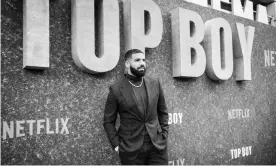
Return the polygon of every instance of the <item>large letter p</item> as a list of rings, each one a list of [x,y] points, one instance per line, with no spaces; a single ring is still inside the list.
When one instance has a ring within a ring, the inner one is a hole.
[[[144,52],[146,47],[149,48],[153,48],[158,46],[162,38],[163,28],[163,24],[161,12],[159,6],[151,0],[125,0],[124,3],[124,24],[125,46],[125,51],[132,49],[139,49]]]

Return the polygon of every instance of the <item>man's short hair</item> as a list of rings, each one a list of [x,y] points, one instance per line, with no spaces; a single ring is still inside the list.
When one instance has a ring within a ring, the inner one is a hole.
[[[130,58],[131,58],[133,54],[139,53],[143,53],[144,54],[141,50],[137,49],[130,49],[132,50],[128,50],[125,54],[125,61],[126,61]]]

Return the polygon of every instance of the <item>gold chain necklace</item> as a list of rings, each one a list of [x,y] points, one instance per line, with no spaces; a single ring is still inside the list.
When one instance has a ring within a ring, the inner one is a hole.
[[[128,81],[132,86],[137,87],[137,88],[142,86],[143,82],[143,77],[142,80],[141,84],[137,86],[129,81],[128,79]]]

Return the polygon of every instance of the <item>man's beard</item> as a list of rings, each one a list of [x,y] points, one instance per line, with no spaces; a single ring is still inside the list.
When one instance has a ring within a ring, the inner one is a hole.
[[[146,67],[142,66],[144,67],[140,67],[136,69],[131,66],[130,65],[130,70],[133,75],[137,77],[143,77],[145,75],[146,71]],[[144,70],[143,71],[139,71],[140,68],[144,68]]]

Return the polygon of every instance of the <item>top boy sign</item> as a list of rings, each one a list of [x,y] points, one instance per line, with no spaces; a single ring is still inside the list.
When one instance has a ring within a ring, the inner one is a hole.
[[[198,13],[178,7],[171,12],[172,35],[173,77],[200,77],[206,71],[207,75],[214,80],[227,80],[232,76],[234,65],[236,68],[236,81],[251,80],[251,55],[254,36],[255,28],[251,26],[246,27],[240,23],[236,23],[236,25],[231,27],[229,23],[223,18],[215,18],[204,23],[201,17]],[[117,1],[104,0],[100,1],[88,0],[72,0],[72,54],[74,61],[82,70],[93,74],[106,72],[112,70],[117,64],[119,59],[120,53],[119,18],[119,6]],[[124,21],[125,51],[132,49],[141,49],[157,47],[162,40],[163,26],[162,14],[156,3],[151,0],[124,0]],[[24,2],[24,33],[23,68],[38,69],[49,68],[49,1],[28,0]],[[253,19],[253,9],[252,2],[247,0],[243,11],[239,0],[233,0],[233,13],[246,18]],[[268,21],[260,18],[268,18],[263,6],[258,5],[257,20],[266,24]],[[212,8],[218,8],[214,0]],[[205,1],[200,1],[201,5],[206,6]],[[235,65],[233,58],[236,58]]]

